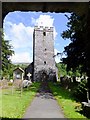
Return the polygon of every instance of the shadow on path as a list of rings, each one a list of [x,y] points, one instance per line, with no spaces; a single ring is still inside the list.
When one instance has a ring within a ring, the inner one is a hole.
[[[36,93],[36,97],[41,97],[43,99],[54,99],[55,101],[55,98],[53,96],[48,84],[48,82],[41,82],[41,85],[39,89],[37,95]]]
[[[41,84],[41,85],[37,93],[35,98],[31,104],[28,108],[23,118],[63,118],[65,119],[64,115],[57,102],[53,96],[51,91],[48,85],[48,82],[46,82],[42,81]]]

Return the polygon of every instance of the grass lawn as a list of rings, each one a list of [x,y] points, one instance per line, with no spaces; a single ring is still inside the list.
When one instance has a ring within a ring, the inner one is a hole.
[[[22,95],[20,91],[14,91],[13,95],[12,92],[10,89],[2,90],[2,95],[0,95],[0,105],[1,103],[0,107],[1,105],[0,109],[2,110],[0,110],[2,114],[2,116],[0,116],[0,117],[7,118],[22,118],[25,111],[28,106],[29,106],[33,99],[40,85],[40,83],[33,83],[31,87],[29,89],[25,89],[22,93]]]
[[[66,118],[72,118],[70,119],[75,118],[87,118],[78,111],[80,110],[76,110],[75,107],[77,104],[73,97],[72,97],[70,92],[66,90],[61,87],[60,86],[57,82],[57,84],[50,83],[49,85],[51,90],[52,90],[53,95],[54,95],[58,102],[58,103],[61,107],[63,111]],[[90,120],[89,118],[88,120]]]

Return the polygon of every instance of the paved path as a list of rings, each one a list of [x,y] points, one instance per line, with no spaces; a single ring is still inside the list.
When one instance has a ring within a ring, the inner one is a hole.
[[[63,113],[58,105],[57,101],[55,100],[47,85],[45,83],[42,88],[42,85],[41,87],[37,94],[35,98],[27,110],[23,118],[64,118],[64,114]]]

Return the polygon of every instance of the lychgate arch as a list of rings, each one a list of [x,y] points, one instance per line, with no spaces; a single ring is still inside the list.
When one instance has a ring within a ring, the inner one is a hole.
[[[75,12],[80,15],[85,14],[87,13],[88,9],[88,2],[50,2],[50,0],[46,0],[46,2],[18,2],[20,1],[22,0],[18,0],[18,1],[17,3],[16,0],[13,0],[13,2],[2,2],[2,17],[4,18],[6,14],[10,13],[8,12],[19,11],[35,11],[50,12],[58,12],[56,13],[63,12],[61,13],[66,12],[73,12],[71,11]],[[5,0],[0,0],[3,1]]]
[[[63,12],[61,13],[68,12],[74,12],[78,14],[79,15],[85,15],[85,16],[87,19],[87,36],[86,41],[88,40],[89,42],[90,36],[90,5],[89,1],[85,2],[74,2],[68,1],[64,2],[60,0],[61,1],[57,0],[56,2],[56,0],[52,2],[50,0],[46,0],[42,2],[40,1],[41,2],[37,2],[34,0],[29,2],[29,0],[27,1],[21,0],[23,1],[19,0],[13,0],[13,3],[12,0],[1,0],[0,5],[1,10],[0,13],[0,19],[1,21],[0,26],[2,29],[2,25],[4,17],[10,12],[17,11],[35,11],[50,12],[57,12],[55,13]],[[88,70],[88,76],[90,80],[90,70],[89,68]],[[88,87],[90,83],[90,81],[89,79],[88,81]],[[1,51],[1,47],[0,45],[0,49]],[[88,67],[90,68],[90,66]]]

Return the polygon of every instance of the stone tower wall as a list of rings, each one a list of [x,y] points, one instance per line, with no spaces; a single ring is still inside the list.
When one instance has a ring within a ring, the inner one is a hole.
[[[44,70],[48,72],[50,71],[48,70],[51,70],[55,72],[56,67],[55,66],[54,50],[54,42],[53,31],[53,27],[47,28],[49,27],[42,28],[44,27],[35,27],[34,30],[33,38],[34,42],[33,52],[34,52],[33,56],[34,66],[34,79],[36,82],[39,78],[40,80],[39,76],[39,72]]]

